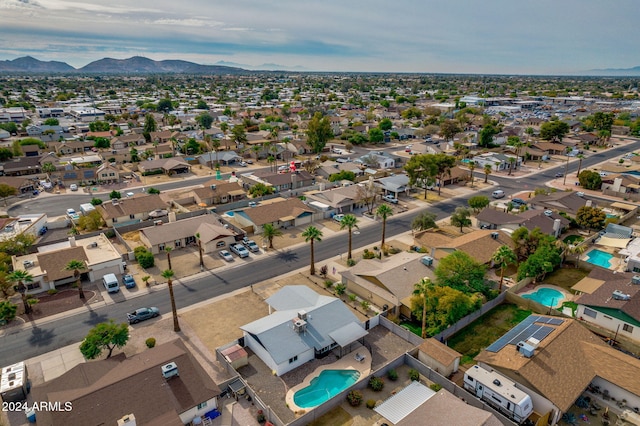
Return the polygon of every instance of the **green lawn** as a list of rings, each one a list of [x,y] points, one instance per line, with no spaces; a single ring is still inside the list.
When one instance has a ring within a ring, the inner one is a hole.
[[[562,288],[566,289],[567,291],[571,291],[571,287],[589,274],[589,271],[581,268],[568,267],[564,267],[556,270],[547,276],[542,283],[543,284],[555,285]]]
[[[564,238],[563,242],[569,245],[569,244],[573,244],[574,245],[584,240],[584,239],[582,236],[578,235],[570,235],[565,238]]]
[[[448,345],[463,355],[463,363],[470,363],[473,358],[484,349],[503,335],[514,326],[531,314],[531,311],[525,310],[511,304],[501,304],[472,323],[460,332],[448,339]]]
[[[418,336],[421,336],[422,334],[421,324],[416,324],[411,322],[403,321],[400,324],[400,326],[407,329]]]

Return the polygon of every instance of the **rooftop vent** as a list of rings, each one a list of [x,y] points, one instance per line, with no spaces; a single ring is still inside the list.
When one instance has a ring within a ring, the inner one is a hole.
[[[497,240],[499,236],[499,233],[497,232],[493,232],[490,234],[492,239]]]
[[[298,318],[305,321],[307,320],[307,312],[303,310],[300,310],[298,313]]]
[[[175,362],[171,362],[161,367],[163,378],[168,379],[174,376],[179,376],[178,368],[176,363]]]
[[[30,268],[35,266],[35,262],[32,260],[24,260],[23,263],[23,267],[26,269]]]
[[[306,321],[299,318],[295,318],[293,321],[294,329],[295,332],[300,334],[306,331],[306,326],[307,322]]]
[[[136,420],[134,414],[128,414],[117,420],[117,426],[136,426]]]
[[[98,246],[98,242],[93,242],[89,244],[88,243],[87,248],[97,248]]]
[[[612,294],[613,299],[618,300],[623,300],[625,301],[630,300],[630,295],[628,294],[626,294],[619,290],[615,290]]]
[[[528,343],[523,341],[521,341],[517,343],[517,348],[519,353],[520,353],[527,358],[531,358],[534,354],[535,350],[535,348]]]
[[[112,205],[117,205],[119,204],[119,200],[117,198],[113,198],[112,200],[111,198]]]
[[[496,379],[494,379],[493,382],[493,384],[497,386],[501,386],[501,384],[500,380]]]

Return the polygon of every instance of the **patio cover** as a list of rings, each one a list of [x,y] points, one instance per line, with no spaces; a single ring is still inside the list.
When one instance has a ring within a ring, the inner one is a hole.
[[[239,190],[233,190],[228,192],[229,195],[233,196],[240,195],[244,195],[245,193],[245,191],[241,189],[237,189]]]
[[[611,204],[611,208],[618,209],[627,211],[631,211],[637,208],[636,206],[629,204],[619,202],[615,202]]]
[[[621,238],[613,238],[604,236],[600,238],[596,244],[608,247],[617,248],[626,248],[627,244],[631,241],[631,239]]]
[[[436,392],[416,381],[413,382],[397,393],[389,398],[380,405],[373,410],[392,423],[395,425],[436,394]]]
[[[281,217],[279,220],[283,222],[288,221],[292,221],[296,219],[294,216],[284,216],[286,217]]]
[[[592,278],[588,277],[585,277],[573,286],[571,288],[572,290],[577,291],[583,293],[591,294],[597,290],[605,281]]]
[[[348,324],[330,333],[329,332],[329,337],[335,341],[339,346],[344,347],[353,342],[369,334],[362,326],[355,322],[352,322]]]

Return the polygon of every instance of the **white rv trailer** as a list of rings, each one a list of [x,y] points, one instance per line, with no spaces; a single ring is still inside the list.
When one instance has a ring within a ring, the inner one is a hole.
[[[533,404],[529,395],[520,389],[516,388],[513,381],[495,371],[489,371],[476,365],[466,371],[464,378],[464,388],[494,408],[518,423],[524,422],[533,411]]]

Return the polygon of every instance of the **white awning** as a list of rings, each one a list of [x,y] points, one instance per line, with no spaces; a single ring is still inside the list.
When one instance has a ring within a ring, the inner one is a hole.
[[[620,249],[626,248],[627,244],[631,241],[631,239],[621,238],[614,238],[603,236],[598,240],[596,244],[608,247],[617,248],[622,248]]]
[[[352,322],[328,334],[339,346],[344,347],[351,343],[356,341],[361,338],[367,335],[368,333],[362,326],[355,322]]]
[[[416,381],[411,381],[413,382],[385,401],[373,410],[395,425],[432,397],[436,392]]]

